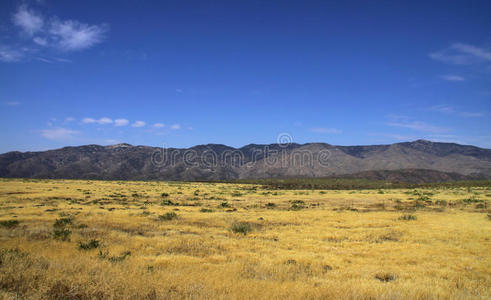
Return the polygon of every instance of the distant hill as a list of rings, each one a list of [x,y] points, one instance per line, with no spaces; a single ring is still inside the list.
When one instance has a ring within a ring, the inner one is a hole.
[[[256,145],[252,144],[239,148],[216,144],[200,145],[185,149],[170,148],[165,150],[155,147],[120,144],[108,146],[90,145],[64,148],[40,152],[11,152],[0,155],[0,177],[10,178],[51,178],[84,179],[145,180],[216,180],[299,177],[311,178],[324,177],[346,177],[408,182],[435,182],[468,179],[482,179],[491,178],[491,150],[473,146],[417,140],[418,141],[382,145],[360,146],[336,146],[324,143]]]

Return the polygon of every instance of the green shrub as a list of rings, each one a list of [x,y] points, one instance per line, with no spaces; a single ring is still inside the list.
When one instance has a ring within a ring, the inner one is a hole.
[[[268,208],[272,208],[276,207],[276,204],[274,203],[270,203],[272,202],[266,204],[267,209]]]
[[[4,221],[0,221],[0,226],[3,227],[8,228],[10,229],[15,227],[19,225],[19,221],[17,220],[2,220]]]
[[[159,215],[159,220],[164,221],[169,221],[175,219],[177,219],[178,216],[177,215],[175,212],[168,212],[162,215]]]
[[[248,233],[253,231],[252,225],[246,222],[236,222],[232,224],[231,228],[232,232],[237,233],[239,233],[245,235]]]
[[[161,197],[165,198],[170,196],[169,195],[169,194],[165,192],[164,191],[161,195]]]
[[[408,214],[404,215],[400,217],[399,216],[399,220],[417,220],[417,216],[411,214]]]
[[[71,217],[59,218],[61,219],[56,219],[54,224],[52,225],[56,228],[61,228],[66,226],[67,225],[71,225],[73,221],[73,217],[69,216]]]
[[[173,202],[170,200],[163,200],[161,203],[162,206],[174,206],[179,204]]]
[[[304,208],[305,208],[305,202],[302,200],[294,200],[290,202],[292,203],[292,204],[289,210],[293,210],[295,211],[300,210]]]
[[[202,208],[201,207],[200,212],[206,213],[210,213],[214,211],[213,210],[208,208]]]
[[[100,242],[97,240],[93,239],[89,240],[91,241],[85,242],[80,241],[79,244],[79,249],[84,250],[88,250],[97,248],[100,246]]]
[[[437,200],[436,199],[435,204],[442,206],[447,206],[448,204],[449,203],[445,200]]]
[[[223,202],[219,205],[219,206],[223,208],[229,208],[230,206],[227,201]]]
[[[72,233],[69,229],[65,228],[57,229],[56,227],[53,231],[53,238],[59,240],[65,241],[69,241],[71,233]]]

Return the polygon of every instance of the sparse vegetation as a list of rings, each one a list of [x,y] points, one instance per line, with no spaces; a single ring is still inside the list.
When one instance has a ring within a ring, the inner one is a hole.
[[[345,190],[273,190],[268,186],[254,184],[117,181],[0,179],[0,299],[225,299],[229,298],[284,299],[483,299],[491,297],[489,234],[491,230],[491,215],[488,208],[491,187],[474,186],[470,189],[445,185],[407,189],[388,188]],[[172,196],[162,197],[162,190]]]
[[[399,220],[407,220],[405,221],[413,220],[417,220],[417,216],[410,214],[404,214],[406,215],[401,215],[403,216],[399,217]]]
[[[19,225],[19,221],[17,220],[2,220],[4,221],[0,221],[0,227],[11,228],[17,227]]]
[[[252,225],[246,222],[234,222],[231,227],[232,232],[237,233],[239,233],[245,235],[253,231]]]
[[[177,219],[178,216],[177,215],[175,212],[168,212],[162,215],[159,215],[159,220],[164,221],[168,221],[172,220]]]
[[[86,242],[79,241],[79,249],[84,250],[89,250],[97,248],[100,246],[100,242],[99,241],[95,239],[91,239],[90,241]]]

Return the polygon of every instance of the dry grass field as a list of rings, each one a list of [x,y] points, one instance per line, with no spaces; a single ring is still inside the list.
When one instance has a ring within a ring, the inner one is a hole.
[[[268,190],[258,185],[205,183],[42,180],[0,180],[0,296],[4,299],[491,299],[491,216],[488,206],[491,199],[491,188],[468,188],[330,191],[314,190]]]

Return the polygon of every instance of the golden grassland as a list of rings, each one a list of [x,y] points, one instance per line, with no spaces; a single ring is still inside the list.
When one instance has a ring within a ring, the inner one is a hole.
[[[488,299],[491,295],[491,217],[488,203],[491,198],[491,187],[402,190],[353,190],[349,191],[297,190],[269,190],[259,185],[202,183],[0,179],[0,296],[4,299],[315,299]]]

